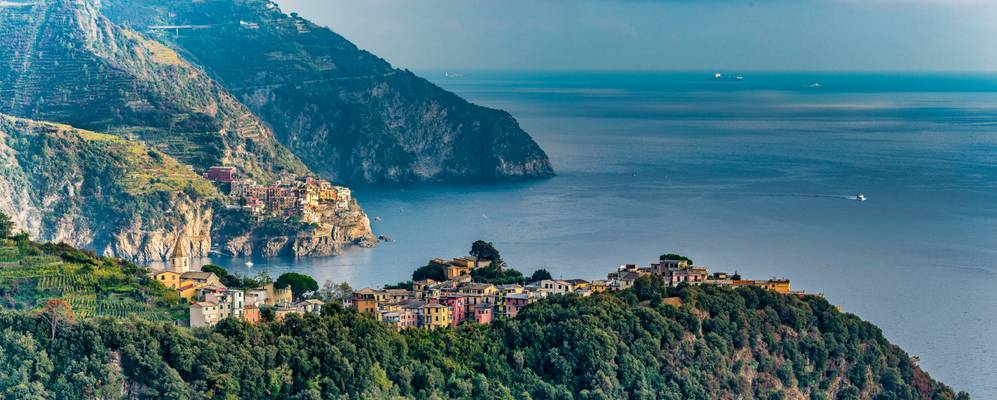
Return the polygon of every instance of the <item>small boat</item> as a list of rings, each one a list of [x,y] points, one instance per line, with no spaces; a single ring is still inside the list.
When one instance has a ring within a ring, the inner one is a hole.
[[[251,268],[255,265],[254,264],[252,261],[246,261],[245,264],[246,267]]]
[[[714,79],[716,80],[729,81],[739,81],[744,80],[744,77],[739,75],[727,75],[720,73],[715,73],[714,75]]]
[[[866,201],[866,198],[863,193],[862,195],[860,192],[855,198],[856,200],[861,202]]]
[[[382,221],[382,218],[378,216],[375,216],[375,221],[378,222]]]

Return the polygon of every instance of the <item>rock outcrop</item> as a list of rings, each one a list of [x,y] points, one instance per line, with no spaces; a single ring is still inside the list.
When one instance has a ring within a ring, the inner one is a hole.
[[[189,64],[181,55],[161,43],[105,18],[98,0],[42,0],[0,7],[0,112],[13,117],[5,117],[4,169],[0,177],[0,188],[8,189],[9,196],[0,196],[0,209],[13,215],[19,226],[39,240],[61,241],[139,262],[164,260],[178,243],[186,243],[192,256],[205,256],[211,248],[219,207],[230,201],[198,175],[214,165],[235,166],[241,175],[265,184],[281,178],[297,178],[316,175],[276,139],[269,127],[199,67]],[[293,251],[298,255],[326,255],[332,251],[320,241],[313,245],[302,244]],[[354,229],[356,222],[334,220],[326,224],[331,231]],[[372,237],[368,226],[354,237]],[[67,126],[16,119],[47,120]],[[99,130],[110,135],[92,133]]]
[[[214,187],[176,160],[139,142],[48,123],[42,123],[0,115],[0,165],[4,166],[0,179],[0,210],[12,216],[18,227],[39,240],[61,242],[92,249],[101,254],[118,256],[140,262],[165,259],[180,236],[191,243],[191,255],[206,256],[211,246],[212,203],[220,196]]]
[[[107,0],[103,8],[111,19],[153,36],[176,49],[203,68],[272,127],[278,139],[315,171],[327,178],[345,182],[468,181],[507,180],[552,177],[554,173],[546,154],[508,113],[474,105],[405,70],[396,69],[382,59],[358,48],[340,35],[295,15],[285,15],[274,3],[263,0],[229,0],[198,2],[183,0]],[[158,26],[194,26],[198,29],[160,30]]]
[[[373,247],[377,242],[377,238],[373,234],[368,217],[354,200],[347,209],[338,211],[327,219],[333,222],[298,231],[293,235],[261,235],[256,231],[251,230],[238,232],[233,235],[221,237],[221,251],[225,254],[235,256],[259,256],[266,257],[283,256],[287,257],[328,256],[339,255],[346,246]]]

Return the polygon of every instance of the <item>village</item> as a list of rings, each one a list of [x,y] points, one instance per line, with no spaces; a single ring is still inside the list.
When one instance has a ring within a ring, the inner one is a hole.
[[[434,259],[429,263],[445,268],[447,280],[437,282],[430,279],[412,282],[412,289],[358,289],[344,304],[398,329],[429,329],[458,325],[466,320],[485,325],[498,318],[515,318],[524,307],[543,298],[559,295],[590,296],[597,293],[619,291],[632,288],[640,277],[649,276],[662,279],[666,285],[674,287],[681,284],[698,285],[715,285],[735,288],[747,286],[758,287],[784,294],[806,294],[792,291],[788,279],[744,280],[739,276],[720,272],[710,274],[708,268],[691,266],[687,260],[662,260],[647,267],[631,264],[621,265],[604,280],[564,279],[545,279],[523,284],[494,284],[475,281],[472,277],[472,270],[490,267],[491,261],[462,256],[450,260]]]
[[[349,209],[352,196],[350,189],[346,187],[333,185],[327,181],[306,177],[302,178],[284,177],[269,185],[262,185],[249,178],[239,178],[237,168],[228,166],[212,166],[204,174],[204,178],[214,183],[230,200],[229,208],[242,209],[255,219],[262,219],[268,217],[296,217],[305,223],[321,224],[327,214]]]
[[[744,280],[737,273],[711,272],[705,267],[693,267],[685,257],[662,257],[659,261],[648,266],[625,264],[610,272],[605,280],[561,279],[546,278],[523,283],[495,284],[474,279],[474,272],[496,267],[491,260],[467,256],[450,259],[432,259],[427,266],[440,270],[446,276],[443,280],[426,279],[411,281],[405,287],[365,288],[354,291],[342,301],[342,306],[354,309],[396,329],[432,329],[458,325],[467,321],[479,324],[488,324],[499,318],[515,318],[525,306],[550,296],[564,295],[589,296],[599,293],[631,289],[641,277],[652,277],[671,287],[682,285],[714,285],[734,288],[752,286],[784,294],[802,295],[806,293],[792,290],[788,279]],[[281,320],[291,314],[319,314],[326,302],[312,298],[295,299],[290,287],[278,288],[272,283],[249,289],[235,289],[226,287],[215,273],[191,270],[188,256],[180,245],[165,270],[152,273],[153,279],[174,291],[189,304],[189,327],[211,326],[226,318],[238,318],[254,324],[261,320],[261,309],[268,308],[273,311],[273,320]],[[665,299],[671,304],[677,299]]]

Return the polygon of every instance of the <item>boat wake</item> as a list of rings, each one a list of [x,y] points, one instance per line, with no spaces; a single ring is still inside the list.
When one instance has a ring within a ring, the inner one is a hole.
[[[862,194],[852,195],[826,194],[800,193],[770,193],[748,192],[743,192],[739,193],[730,193],[734,194],[769,197],[793,197],[816,198],[822,198],[846,200],[857,201],[865,201],[866,197]]]

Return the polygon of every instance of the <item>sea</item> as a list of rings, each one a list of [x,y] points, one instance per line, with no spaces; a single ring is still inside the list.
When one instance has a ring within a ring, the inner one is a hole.
[[[370,249],[354,248],[337,257],[299,259],[255,259],[251,268],[244,259],[205,258],[241,274],[297,272],[358,287],[374,287],[409,279],[411,272],[431,259],[466,255],[473,240],[492,241],[510,265],[528,274],[541,267],[562,278],[602,279],[622,263],[650,264],[662,253],[681,253],[713,271],[738,272],[746,278],[789,278],[793,289],[824,294],[830,302],[879,326],[889,340],[920,358],[920,365],[935,378],[979,398],[997,398],[997,74],[775,73],[725,71],[721,80],[712,72],[572,72],[420,71],[423,76],[479,105],[507,110],[547,152],[558,175],[550,179],[515,183],[374,185],[354,186],[354,193],[371,217],[375,232],[393,239]]]

